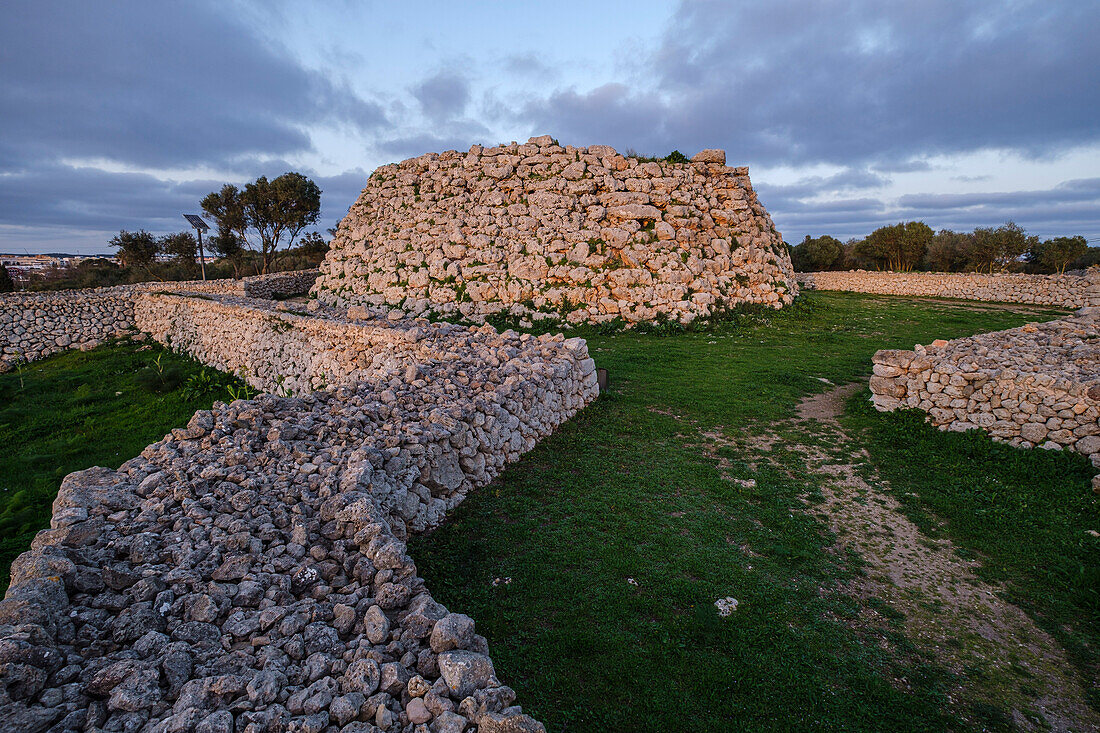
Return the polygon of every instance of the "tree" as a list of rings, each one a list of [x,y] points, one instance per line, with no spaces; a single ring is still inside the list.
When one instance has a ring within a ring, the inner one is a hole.
[[[922,222],[914,221],[881,227],[870,234],[864,242],[857,246],[857,255],[870,260],[893,271],[909,272],[923,259],[927,247],[933,236],[932,229]]]
[[[196,269],[198,249],[196,237],[189,231],[183,231],[173,234],[165,235],[158,240],[158,247],[161,253],[172,257],[177,264],[185,266],[189,270]]]
[[[880,241],[868,237],[854,243],[851,250],[851,258],[857,267],[878,270],[887,269],[887,256]]]
[[[1083,254],[1067,265],[1068,269],[1081,270],[1100,265],[1100,247],[1089,246]]]
[[[241,244],[260,255],[262,275],[268,272],[281,246],[291,247],[303,228],[316,223],[319,217],[321,190],[312,180],[298,173],[288,172],[270,181],[264,175],[245,185],[243,191],[229,184],[205,197],[201,203],[203,210],[216,220],[220,232],[231,232],[239,238]]]
[[[1081,257],[1087,253],[1088,249],[1087,241],[1082,235],[1073,237],[1058,237],[1042,242],[1034,241],[1024,258],[1033,265],[1037,265],[1042,271],[1064,273],[1068,263]]]
[[[824,235],[815,239],[806,234],[802,243],[791,249],[792,263],[797,271],[805,272],[820,271],[831,269],[842,260],[844,252],[843,244],[838,240],[828,235]]]
[[[211,253],[229,262],[234,270],[234,279],[240,279],[244,256],[244,248],[238,235],[234,232],[219,225],[218,233],[208,240]]]
[[[303,236],[300,242],[299,249],[303,255],[323,257],[328,252],[330,248],[329,244],[318,231],[313,231]]]
[[[0,292],[13,292],[15,289],[15,284],[4,264],[0,264]]]
[[[971,235],[944,229],[937,233],[932,239],[928,246],[925,256],[925,267],[929,270],[937,272],[955,272],[964,270],[970,257]]]
[[[119,234],[108,242],[109,246],[119,249],[117,256],[119,261],[124,267],[149,269],[147,268],[152,265],[159,250],[158,240],[151,234],[143,229],[133,233],[122,229]]]
[[[1004,271],[1032,247],[1038,243],[1038,237],[1029,237],[1024,230],[1013,222],[1009,221],[997,228],[976,228],[971,236],[971,246],[968,264],[980,272]]]

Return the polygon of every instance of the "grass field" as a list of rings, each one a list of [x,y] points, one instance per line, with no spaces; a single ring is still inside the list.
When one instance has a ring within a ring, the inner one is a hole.
[[[612,389],[484,490],[472,494],[442,529],[412,542],[412,555],[439,601],[474,617],[489,641],[499,675],[518,689],[523,705],[553,730],[959,730],[1004,718],[997,711],[960,720],[945,702],[951,675],[917,654],[895,655],[863,642],[852,626],[866,608],[838,588],[861,571],[859,559],[838,551],[826,526],[809,515],[802,500],[818,493],[810,478],[752,462],[747,452],[703,450],[709,432],[742,439],[770,431],[789,441],[819,441],[788,424],[801,397],[868,375],[874,350],[1005,328],[1051,317],[959,302],[910,301],[873,296],[816,292],[789,310],[724,329],[663,337],[589,334],[589,346],[599,366],[609,368]],[[996,526],[998,574],[1053,619],[1096,612],[1078,577],[1081,561],[1097,562],[1097,544],[1082,549],[1083,525],[1097,522],[1088,463],[1080,456],[1035,455],[996,472],[1015,451],[978,436],[943,436],[911,417],[854,410],[859,431],[889,478],[936,486],[942,477],[955,487],[969,477],[1002,484],[982,499],[1006,514]],[[912,502],[913,511],[943,511],[954,520],[947,529],[975,553],[993,550],[970,530],[984,519],[961,520],[975,505],[969,497],[946,504],[931,496]],[[1023,504],[1056,487],[1052,497],[1028,523],[1016,525]],[[965,457],[955,450],[946,464],[933,457],[945,442],[964,441]],[[728,596],[740,601],[736,613],[719,619],[713,603]],[[1033,549],[1023,539],[1040,522],[1049,541]],[[1073,632],[1076,640],[1096,646],[1094,625]],[[1033,485],[1028,474],[1051,468],[1050,479]],[[1056,558],[1050,573],[1035,572],[1036,566]]]
[[[226,385],[241,386],[235,380],[151,343],[142,345],[126,341],[110,344],[89,352],[71,351],[22,366],[18,371],[0,375],[0,481],[0,588],[7,588],[10,561],[28,547],[35,532],[48,526],[52,502],[65,474],[93,466],[117,467],[174,428],[185,425],[196,410],[209,407],[215,399],[229,400]]]
[[[784,312],[746,315],[704,331],[668,335],[584,332],[598,365],[609,370],[612,389],[489,485],[471,494],[441,529],[410,542],[410,551],[437,600],[476,619],[478,631],[488,637],[498,676],[519,692],[519,702],[553,731],[816,730],[961,730],[1005,727],[1011,719],[1010,702],[954,700],[958,673],[944,668],[893,625],[875,637],[860,627],[870,610],[890,618],[898,614],[884,599],[859,597],[844,590],[865,573],[865,558],[840,546],[818,513],[824,484],[794,456],[779,464],[760,459],[772,441],[835,447],[830,432],[793,420],[800,399],[867,376],[875,349],[905,347],[1055,317],[1059,312],[837,293],[812,293]],[[867,451],[866,469],[891,483],[907,514],[932,537],[950,537],[959,553],[982,560],[982,572],[1065,646],[1080,678],[1096,677],[1098,564],[1097,503],[1089,484],[1093,471],[1084,457],[1010,449],[979,435],[940,434],[911,414],[877,414],[856,397],[841,421],[852,442]],[[0,515],[23,523],[3,541],[9,559],[48,518],[49,499],[65,473],[89,465],[118,465],[219,394],[188,402],[177,391],[156,396],[134,382],[155,354],[120,345],[87,354],[67,353],[0,378],[0,438],[12,447],[0,460],[0,473],[9,487],[0,497]],[[713,603],[729,596],[739,601],[735,613],[720,618]]]

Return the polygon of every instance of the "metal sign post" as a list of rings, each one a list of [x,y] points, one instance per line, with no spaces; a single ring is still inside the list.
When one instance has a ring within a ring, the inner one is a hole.
[[[209,230],[209,227],[202,218],[194,214],[185,214],[183,215],[196,230],[198,237],[198,244],[200,255],[200,264],[202,276],[202,280],[206,281],[205,266],[205,257],[203,249],[202,238],[203,232]]]

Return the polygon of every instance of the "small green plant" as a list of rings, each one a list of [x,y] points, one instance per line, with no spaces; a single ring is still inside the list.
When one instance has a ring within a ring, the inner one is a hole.
[[[275,376],[276,390],[276,395],[283,397],[293,397],[295,392],[286,385],[287,375],[279,374]]]
[[[141,370],[136,377],[138,384],[149,391],[161,394],[173,391],[180,386],[184,377],[183,369],[176,363],[163,363],[163,352],[157,355],[150,365]]]
[[[19,380],[20,390],[21,391],[25,388],[24,377],[24,372],[28,362],[21,352],[17,352],[14,362],[14,370]]]
[[[246,383],[242,383],[239,385],[229,384],[226,388],[231,400],[231,401],[242,400],[250,400],[255,393],[252,387]]]
[[[270,321],[272,330],[278,333],[286,333],[293,330],[293,324],[287,322],[279,318],[272,317],[268,319]]]
[[[189,401],[201,398],[215,391],[220,381],[215,373],[204,367],[197,373],[190,375],[184,383],[183,389],[181,395],[183,399]]]

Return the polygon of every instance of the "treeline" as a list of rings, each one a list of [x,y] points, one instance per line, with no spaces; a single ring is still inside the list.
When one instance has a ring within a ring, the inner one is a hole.
[[[218,259],[205,264],[205,276],[209,279],[239,278],[244,276],[318,267],[329,247],[320,232],[301,233],[319,220],[322,191],[311,179],[298,173],[289,172],[270,180],[264,175],[240,189],[229,183],[201,200],[202,210],[215,221],[215,234],[204,241],[204,252]],[[72,267],[59,267],[39,272],[24,287],[28,290],[50,290],[100,287],[154,281],[173,281],[197,279],[203,271],[199,261],[199,244],[194,234],[187,230],[158,237],[144,230],[132,231],[123,230],[107,244],[117,250],[116,261],[101,259],[86,260]],[[3,272],[0,276],[0,289],[4,286]]]
[[[143,260],[125,264],[117,260],[99,258],[85,260],[70,267],[56,267],[33,272],[30,280],[22,285],[24,290],[37,291],[94,288],[154,281],[174,281],[199,279],[201,270],[196,258],[155,256],[150,260]],[[269,271],[273,272],[315,268],[319,266],[329,249],[328,243],[317,233],[309,233],[298,246],[280,252],[269,265]],[[220,258],[205,265],[207,280],[237,278],[261,273],[263,266],[262,255],[244,251],[235,259]],[[115,239],[143,241],[152,236],[147,232],[130,232],[122,231]],[[184,235],[193,236],[189,231],[153,240]]]
[[[1058,237],[1046,240],[1028,234],[1012,221],[995,228],[977,228],[970,232],[957,232],[945,229],[935,232],[923,222],[914,221],[878,228],[864,239],[842,242],[828,235],[815,238],[808,236],[795,247],[788,246],[795,269],[802,272],[863,269],[867,270],[959,272],[1024,272],[1040,274],[1060,273],[1100,264],[1100,247],[1089,247],[1085,237]]]

